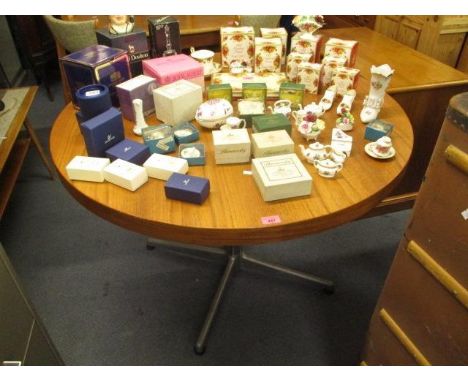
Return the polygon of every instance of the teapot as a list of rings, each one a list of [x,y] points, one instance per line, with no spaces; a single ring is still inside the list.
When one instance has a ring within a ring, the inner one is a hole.
[[[335,148],[330,152],[329,156],[329,160],[330,159],[337,163],[343,164],[347,158],[347,154],[345,152],[338,150],[335,149]]]
[[[317,169],[320,176],[328,178],[334,178],[339,171],[343,168],[343,164],[334,162],[333,160],[329,159],[323,159],[319,160],[317,159],[313,161],[314,167]]]
[[[291,113],[291,106],[292,102],[289,100],[284,99],[286,100],[278,100],[274,103],[274,107],[268,106],[268,109],[274,114],[282,114],[286,116],[287,118]]]
[[[323,160],[327,158],[329,154],[333,149],[330,145],[324,145],[319,142],[314,143],[309,145],[307,149],[302,145],[299,145],[302,154],[306,160],[310,163],[314,163],[315,160]]]
[[[316,102],[312,102],[304,107],[304,110],[307,112],[305,113],[310,112],[314,114],[319,118],[320,117],[325,113],[325,109],[319,104],[314,103]]]

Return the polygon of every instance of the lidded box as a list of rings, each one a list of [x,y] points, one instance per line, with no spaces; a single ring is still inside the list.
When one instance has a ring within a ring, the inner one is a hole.
[[[226,84],[210,84],[207,89],[207,95],[208,99],[212,99],[219,98],[225,99],[229,102],[231,103],[233,94],[232,88],[230,84],[224,83]]]
[[[110,164],[110,160],[107,158],[103,158],[80,156],[76,156],[67,164],[66,169],[68,177],[72,180],[76,180],[98,182],[104,182],[104,173],[103,171],[106,166]]]
[[[265,201],[271,201],[288,198],[301,196],[310,195],[312,187],[312,178],[296,154],[286,154],[270,157],[256,158],[252,160],[252,174],[262,196]]]
[[[346,57],[346,66],[350,67],[354,67],[357,55],[358,41],[350,40],[344,40],[336,38],[331,38],[325,43],[324,57],[330,56],[333,57]]]
[[[115,86],[131,78],[128,57],[124,50],[100,45],[94,45],[60,58],[73,99],[74,104],[77,105],[75,94],[78,89],[86,85],[100,83],[107,86],[111,95],[113,105],[118,107],[118,101]]]
[[[150,155],[150,151],[147,145],[128,139],[123,140],[106,151],[106,156],[112,161],[120,159],[139,165],[143,164]]]
[[[264,157],[294,153],[294,142],[285,130],[278,130],[276,131],[272,131],[260,133],[253,133],[251,137],[252,139],[253,156],[256,158],[260,157]]]
[[[243,83],[242,86],[242,98],[245,100],[259,100],[265,102],[267,98],[267,87],[265,83]]]
[[[289,135],[291,135],[291,123],[289,119],[284,115],[280,113],[275,114],[256,116],[252,118],[253,130],[256,133],[278,130],[282,130],[282,129],[286,130]]]
[[[155,78],[158,86],[166,85],[182,79],[193,82],[193,83],[199,85],[203,90],[204,86],[204,74],[203,65],[188,55],[182,54],[172,56],[155,58],[143,61],[143,73],[151,77]]]
[[[307,32],[298,32],[292,37],[291,42],[291,53],[309,54],[311,55],[310,62],[320,62],[320,57],[322,48],[323,36],[314,34]]]
[[[197,204],[202,204],[208,196],[210,191],[210,183],[209,179],[176,173],[173,173],[165,184],[165,193],[167,198],[184,201]]]
[[[132,101],[136,99],[141,99],[143,104],[143,114],[146,116],[154,112],[154,108],[153,91],[156,87],[156,82],[154,78],[144,75],[140,75],[135,77],[116,86],[118,96],[121,110],[125,118],[131,121],[135,121],[135,118]]]
[[[247,129],[218,130],[212,131],[213,139],[215,159],[215,164],[242,163],[249,162],[251,154],[251,143]]]
[[[187,160],[181,158],[158,154],[154,153],[148,158],[143,165],[147,172],[150,177],[163,180],[166,180],[174,173],[186,174],[188,170],[188,164]]]
[[[281,72],[282,52],[282,42],[280,38],[271,38],[255,37],[255,73],[272,72]]]
[[[160,120],[171,125],[175,125],[179,123],[193,120],[195,116],[198,107],[203,101],[202,87],[186,80],[180,80],[168,85],[158,88],[153,91],[154,102],[156,110],[156,117]]]
[[[286,54],[287,50],[287,46],[288,34],[285,28],[279,27],[281,28],[260,28],[261,36],[265,38],[280,38],[282,43],[281,64],[285,63]]]
[[[121,159],[117,159],[109,165],[104,169],[104,174],[105,180],[116,185],[127,189],[133,192],[148,181],[148,176],[146,170],[142,167],[129,162],[125,161]]]
[[[222,67],[229,67],[233,61],[237,61],[246,66],[252,68],[254,67],[254,53],[255,49],[254,44],[254,39],[255,35],[254,28],[249,26],[245,26],[241,27],[221,27],[220,32],[221,36],[221,51]]]

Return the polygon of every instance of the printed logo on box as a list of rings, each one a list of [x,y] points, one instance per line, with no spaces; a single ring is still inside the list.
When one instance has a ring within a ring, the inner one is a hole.
[[[113,134],[108,134],[105,141],[104,140],[104,144],[106,144],[106,145],[111,142],[111,141],[115,139],[115,136],[111,135]]]

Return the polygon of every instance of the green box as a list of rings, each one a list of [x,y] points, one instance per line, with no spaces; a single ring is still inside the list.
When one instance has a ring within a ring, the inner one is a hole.
[[[253,132],[256,133],[271,131],[279,130],[283,129],[287,131],[290,136],[291,134],[291,123],[285,115],[278,113],[279,114],[274,114],[258,116],[253,116],[252,121]]]
[[[289,82],[280,84],[279,99],[283,100],[283,99],[292,101],[291,109],[296,110],[303,106],[305,86],[304,84],[300,84]]]
[[[222,98],[228,100],[231,104],[232,100],[232,88],[230,84],[212,84],[208,86],[207,93],[208,99],[218,98]]]
[[[250,99],[261,100],[265,103],[267,96],[267,87],[265,83],[243,83],[242,86],[242,98],[245,99]]]

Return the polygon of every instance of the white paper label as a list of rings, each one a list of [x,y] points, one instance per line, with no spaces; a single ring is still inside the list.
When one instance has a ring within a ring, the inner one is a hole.
[[[85,92],[85,96],[87,97],[94,96],[100,94],[100,90],[96,89],[97,90],[93,90]]]
[[[296,178],[300,178],[302,176],[301,172],[297,167],[295,162],[291,159],[283,159],[279,160],[275,160],[265,161],[261,163],[270,182],[271,181],[277,181]]]

